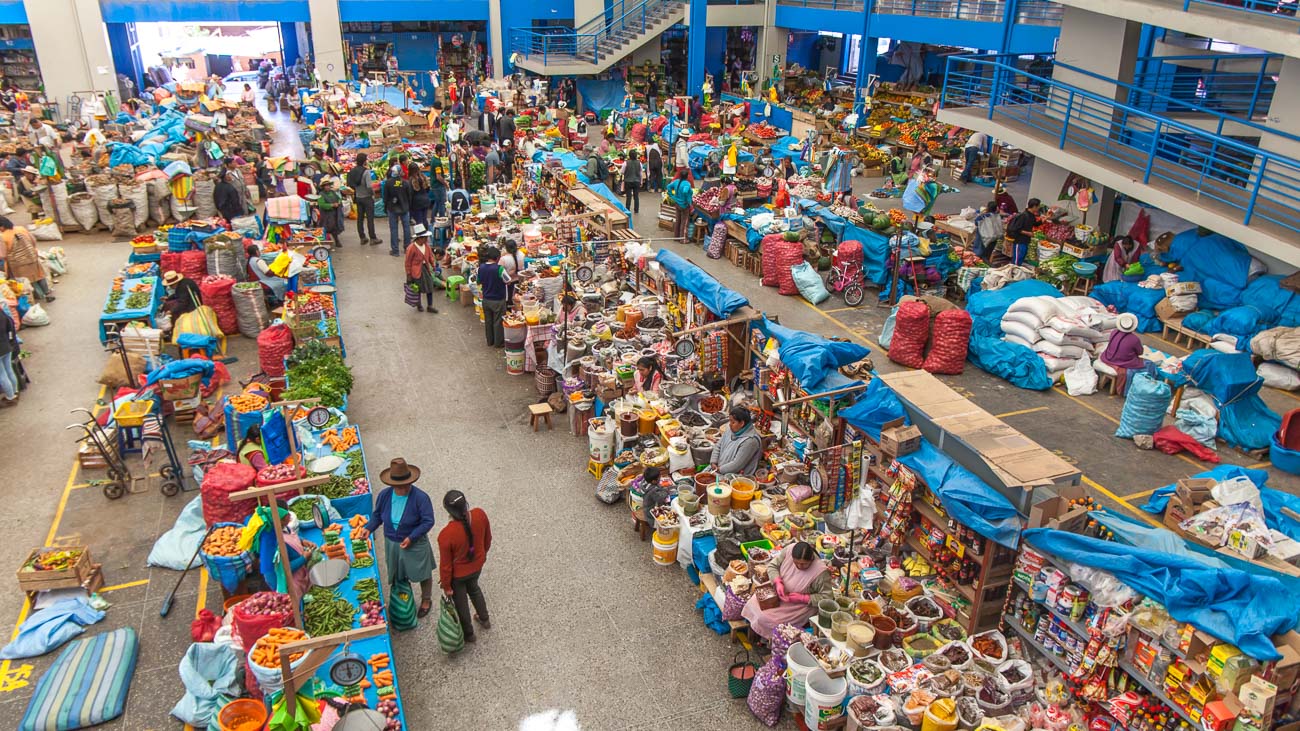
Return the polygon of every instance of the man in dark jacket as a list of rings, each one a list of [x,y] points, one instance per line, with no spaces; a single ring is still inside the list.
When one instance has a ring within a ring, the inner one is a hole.
[[[394,164],[383,185],[382,197],[389,222],[390,232],[390,255],[394,257],[402,256],[406,246],[411,244],[411,193],[409,185],[401,176],[401,167]],[[399,249],[398,228],[399,220],[403,227],[402,243]]]
[[[514,112],[513,108],[507,107],[504,112],[500,114],[497,126],[498,137],[501,142],[510,141],[513,145],[516,128],[514,120]]]
[[[226,176],[222,176],[217,179],[214,189],[214,204],[218,211],[228,222],[245,214],[243,203],[235,188],[229,181]]]
[[[356,223],[358,236],[361,244],[378,244],[383,242],[377,238],[375,231],[375,204],[372,184],[374,176],[368,167],[368,155],[364,151],[357,155],[355,164],[346,176],[346,184],[352,190],[357,213]],[[368,238],[364,227],[368,223]]]

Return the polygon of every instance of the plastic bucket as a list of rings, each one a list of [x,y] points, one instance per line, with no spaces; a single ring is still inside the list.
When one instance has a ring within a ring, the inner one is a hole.
[[[750,504],[749,509],[754,518],[755,524],[759,526],[770,524],[773,520],[774,513],[770,503],[764,499],[758,500],[753,500]]]
[[[709,512],[714,515],[724,515],[730,512],[731,506],[731,499],[732,489],[729,485],[723,484],[714,484],[707,488],[708,504]]]
[[[521,375],[524,373],[525,357],[524,349],[511,349],[507,348],[505,351],[505,356],[506,372],[511,375]]]
[[[787,698],[791,703],[802,706],[805,702],[806,692],[806,681],[810,673],[820,667],[815,657],[800,643],[796,642],[789,647],[786,655],[787,667],[785,673],[787,689]]]
[[[688,516],[698,513],[700,506],[699,497],[693,493],[686,495],[680,495],[679,498],[683,513]]]
[[[268,718],[266,709],[262,702],[247,698],[242,698],[231,701],[221,708],[216,719],[221,731],[260,731],[264,726]]]
[[[831,626],[831,619],[834,614],[840,611],[838,604],[832,600],[822,600],[817,604],[818,616],[818,624],[822,627],[829,630]]]
[[[875,634],[875,629],[870,623],[858,621],[850,623],[846,629],[846,646],[854,657],[864,657],[872,646]]]
[[[645,409],[640,411],[638,415],[639,421],[639,434],[645,435],[654,433],[655,424],[658,419],[658,413],[651,409]]]
[[[747,509],[752,499],[757,486],[753,480],[745,477],[736,477],[731,482],[732,493],[731,496],[731,505],[733,509]]]
[[[590,459],[601,464],[608,464],[612,461],[615,441],[614,433],[607,420],[603,418],[599,418],[590,420],[588,429],[589,443],[589,453]]]
[[[850,624],[854,623],[853,617],[849,612],[839,611],[833,614],[831,618],[831,638],[840,642],[846,641],[846,636],[847,630]]]
[[[662,566],[670,566],[676,563],[678,544],[678,538],[675,534],[671,539],[665,539],[656,531],[652,537],[652,557],[655,564]]]
[[[871,617],[871,623],[875,631],[875,635],[873,639],[873,645],[878,649],[884,650],[892,647],[894,636],[897,626],[893,619],[882,614]]]
[[[694,477],[697,494],[702,497],[706,495],[709,487],[716,483],[717,477],[715,473],[707,472],[699,472]]]
[[[508,345],[521,345],[526,341],[527,329],[526,325],[522,324],[516,325],[503,325],[504,342]]]
[[[840,718],[844,715],[844,703],[847,690],[847,683],[843,677],[832,678],[820,666],[807,675],[804,709],[804,720],[809,731],[823,731],[838,727]]]

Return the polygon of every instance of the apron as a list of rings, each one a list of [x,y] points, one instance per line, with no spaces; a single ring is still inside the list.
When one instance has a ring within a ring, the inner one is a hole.
[[[751,596],[742,610],[742,616],[749,621],[752,629],[761,636],[770,639],[775,628],[782,624],[792,624],[800,627],[817,612],[816,606],[784,602],[775,608],[764,610],[759,608],[756,597]],[[814,560],[806,570],[799,570],[792,559],[787,558],[782,564],[779,573],[787,594],[793,593],[808,594],[809,587],[826,569],[820,560]]]

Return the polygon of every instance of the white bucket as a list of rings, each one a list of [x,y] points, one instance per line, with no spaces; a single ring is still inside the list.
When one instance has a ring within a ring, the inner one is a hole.
[[[806,678],[804,721],[809,731],[823,731],[838,727],[838,722],[844,713],[844,704],[847,687],[844,677],[832,678],[820,667],[816,667]]]
[[[802,706],[805,702],[806,690],[806,680],[811,672],[820,667],[815,657],[800,643],[796,642],[789,647],[786,654],[787,666],[785,673],[787,689],[787,699],[793,704]]]
[[[588,429],[589,441],[589,455],[591,460],[604,464],[609,464],[612,460],[615,439],[613,430],[609,426],[609,420],[602,417],[590,420]]]
[[[504,350],[506,370],[507,374],[514,375],[523,375],[526,361],[524,349],[517,350],[508,348]]]

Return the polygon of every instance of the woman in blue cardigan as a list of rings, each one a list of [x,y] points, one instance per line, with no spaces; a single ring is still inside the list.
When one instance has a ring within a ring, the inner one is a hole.
[[[378,494],[371,520],[357,531],[357,537],[365,539],[382,525],[385,538],[388,544],[385,553],[387,570],[391,582],[405,581],[420,584],[421,601],[417,616],[425,617],[432,607],[433,573],[436,563],[428,534],[436,522],[432,503],[427,493],[415,486],[420,474],[419,468],[408,464],[401,458],[394,458],[389,467],[381,472],[380,480],[388,486]]]

